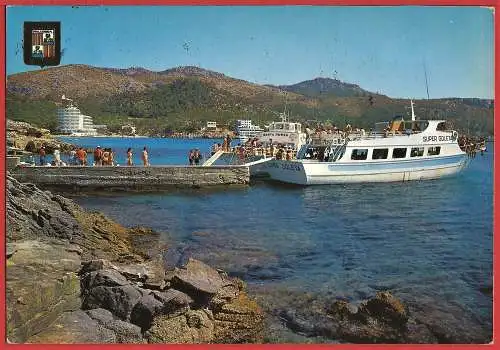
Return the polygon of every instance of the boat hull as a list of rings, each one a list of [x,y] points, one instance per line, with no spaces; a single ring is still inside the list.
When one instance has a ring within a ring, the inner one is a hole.
[[[435,179],[456,174],[464,168],[467,162],[466,154],[443,157],[389,162],[371,162],[356,164],[348,164],[325,162],[289,161],[275,160],[262,164],[265,169],[261,170],[267,172],[272,180],[301,185],[315,185],[372,182],[390,182],[420,180]]]

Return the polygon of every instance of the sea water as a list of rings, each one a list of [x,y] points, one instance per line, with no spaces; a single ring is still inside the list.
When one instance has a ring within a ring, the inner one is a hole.
[[[435,180],[398,183],[334,185],[303,187],[287,186],[258,182],[244,188],[217,190],[176,190],[152,194],[88,195],[74,199],[85,208],[101,211],[125,226],[145,225],[164,233],[172,243],[167,261],[192,256],[248,281],[250,293],[266,299],[266,290],[277,289],[299,292],[340,296],[355,302],[374,296],[378,290],[388,290],[406,302],[439,304],[442,309],[456,312],[457,307],[487,329],[492,329],[492,294],[484,291],[492,288],[493,202],[493,145],[489,144],[489,150],[482,156],[478,154],[464,171],[457,176]],[[119,162],[124,160],[124,153],[129,146],[138,150],[147,145],[153,164],[186,164],[188,150],[194,147],[206,152],[215,140],[151,139],[94,139],[66,140],[85,146],[113,147],[118,153]]]

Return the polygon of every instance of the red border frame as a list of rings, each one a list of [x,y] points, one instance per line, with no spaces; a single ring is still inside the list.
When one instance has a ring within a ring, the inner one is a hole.
[[[462,6],[477,6],[492,7],[495,13],[498,0],[477,1],[471,0],[356,0],[204,0],[148,0],[142,4],[139,0],[89,0],[85,1],[77,0],[42,0],[38,1],[20,0],[8,1],[0,0],[0,23],[4,23],[4,27],[0,34],[0,65],[3,69],[0,75],[0,101],[0,144],[6,145],[5,103],[6,71],[6,10],[5,5],[78,5],[84,6],[97,5],[234,5],[330,5],[386,6],[391,5]],[[486,345],[475,344],[471,345],[420,345],[412,344],[384,345],[373,344],[361,345],[356,344],[338,345],[327,345],[321,344],[313,345],[291,344],[235,345],[170,345],[158,344],[153,345],[109,344],[104,345],[98,344],[67,345],[61,344],[48,345],[52,348],[64,348],[69,347],[79,349],[98,348],[102,347],[111,348],[122,348],[144,350],[144,346],[158,349],[166,347],[180,349],[262,349],[269,348],[292,349],[299,349],[305,346],[309,349],[322,349],[326,347],[338,349],[385,348],[438,348],[449,349],[457,347],[466,348],[485,347],[489,348],[493,347],[497,336],[496,327],[493,329],[493,342]],[[0,307],[0,344],[3,344],[2,348],[15,348],[22,349],[47,347],[47,345],[39,344],[26,345],[20,344],[5,344],[6,338],[5,274],[6,270],[5,261],[5,253],[0,253],[0,304],[4,307]],[[499,230],[497,226],[495,211],[499,203],[499,194],[493,187],[493,225],[494,229],[493,242],[493,263],[495,268],[498,262],[496,252],[500,241],[495,238]],[[500,153],[500,142],[494,142],[494,184],[500,183],[500,174],[496,171]],[[500,49],[496,39],[500,33],[500,28],[494,19],[494,31],[495,43],[494,47],[495,59],[495,68],[499,59]],[[494,303],[498,294],[497,288],[493,288],[493,322],[495,326],[500,320],[498,303]],[[6,148],[0,145],[0,156],[3,160],[0,164],[0,169],[3,175],[6,169],[5,158]],[[5,243],[5,215],[1,215],[1,226],[0,236]],[[5,176],[0,176],[0,193],[5,199]],[[500,96],[497,70],[495,69],[495,99]],[[494,136],[500,135],[500,125],[494,122]],[[6,207],[6,201],[0,201],[0,212],[5,213]],[[495,286],[495,274],[493,280]]]

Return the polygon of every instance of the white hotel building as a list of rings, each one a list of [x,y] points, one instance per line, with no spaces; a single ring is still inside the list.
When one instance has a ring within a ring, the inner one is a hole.
[[[57,113],[59,125],[58,129],[61,133],[74,135],[75,136],[93,136],[97,135],[97,130],[93,122],[92,117],[81,114],[80,110],[72,104],[72,100],[67,98],[63,94],[62,98],[63,102],[63,106],[57,110]]]

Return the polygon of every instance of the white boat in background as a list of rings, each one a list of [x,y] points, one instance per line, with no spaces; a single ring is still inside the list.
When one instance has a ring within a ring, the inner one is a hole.
[[[258,136],[264,129],[257,125],[253,125],[251,120],[237,120],[235,130],[237,134],[237,138],[238,142],[242,144],[246,143],[249,139],[252,139]]]
[[[318,144],[313,141],[301,148],[297,156],[297,160],[273,160],[259,165],[269,174],[271,179],[282,182],[303,185],[370,182],[387,182],[432,179],[455,174],[465,167],[467,163],[467,153],[462,150],[458,143],[458,135],[456,131],[447,129],[445,120],[416,120],[412,105],[412,120],[405,120],[400,117],[393,120],[389,124],[383,123],[385,130],[381,130],[378,122],[379,130],[363,135],[356,136],[339,134],[328,146],[323,143]]]
[[[272,122],[269,126],[267,131],[264,131],[257,135],[259,142],[265,145],[275,144],[276,145],[281,145],[286,148],[289,147],[294,150],[299,150],[302,146],[306,144],[307,137],[306,133],[302,131],[302,127],[301,123],[288,121],[288,119],[285,113],[281,113],[281,122]]]

